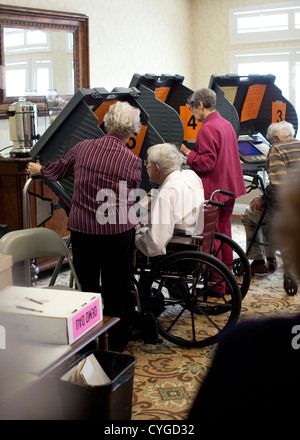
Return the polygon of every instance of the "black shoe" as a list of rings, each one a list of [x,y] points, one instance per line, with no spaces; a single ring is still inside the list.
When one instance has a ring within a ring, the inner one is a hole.
[[[268,267],[265,262],[264,260],[253,260],[253,261],[251,264],[251,271],[252,275],[254,275],[259,274],[259,275],[268,273]]]
[[[267,266],[269,271],[271,272],[275,272],[277,268],[277,262],[276,258],[267,258]]]
[[[143,337],[140,331],[134,327],[130,327],[128,333],[128,337],[129,341],[135,341],[141,339],[143,339]]]

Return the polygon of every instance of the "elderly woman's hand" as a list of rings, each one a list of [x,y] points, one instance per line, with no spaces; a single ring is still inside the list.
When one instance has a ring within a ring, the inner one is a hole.
[[[37,176],[37,175],[41,175],[41,169],[42,165],[41,165],[38,160],[36,163],[32,162],[30,162],[27,168],[28,172],[30,175],[30,177]]]
[[[187,148],[184,144],[182,144],[179,150],[184,156],[188,157],[189,154],[191,150]]]

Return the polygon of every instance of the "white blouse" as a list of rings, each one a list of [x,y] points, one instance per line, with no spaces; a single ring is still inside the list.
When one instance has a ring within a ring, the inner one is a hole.
[[[201,233],[203,229],[204,217],[203,207],[204,201],[204,192],[202,182],[195,172],[191,170],[183,170],[181,171],[175,171],[168,175],[159,190],[156,198],[151,205],[151,221],[148,227],[137,226],[135,242],[136,247],[147,256],[154,256],[166,254],[166,247],[173,237],[174,229],[185,231],[186,234],[191,235],[195,233],[195,229],[197,224],[197,234]]]

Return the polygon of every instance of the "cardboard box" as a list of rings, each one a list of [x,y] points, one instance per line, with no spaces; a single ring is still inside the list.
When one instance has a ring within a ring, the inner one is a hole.
[[[92,328],[103,319],[102,303],[100,294],[74,291],[24,287],[13,286],[9,286],[0,291],[0,325],[4,326],[8,335],[16,336],[19,339],[27,341],[51,344],[59,344],[70,345]]]
[[[0,255],[0,290],[8,286],[12,285],[12,267],[13,263],[12,260],[12,256],[8,255]]]

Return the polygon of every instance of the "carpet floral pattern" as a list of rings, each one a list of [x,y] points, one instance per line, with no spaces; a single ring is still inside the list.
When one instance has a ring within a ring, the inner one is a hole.
[[[212,360],[216,346],[210,346],[202,348],[182,348],[164,340],[155,345],[145,344],[141,339],[128,344],[124,353],[135,355],[137,361],[135,365],[132,415],[132,420],[182,420],[186,419],[194,399],[206,375]],[[263,276],[256,276],[252,277],[250,288],[242,303],[242,308],[239,321],[250,319],[261,319],[272,316],[300,313],[300,295],[291,296],[287,295],[283,287],[283,272],[280,257],[278,257],[278,268],[276,272]],[[245,236],[243,226],[237,223],[233,225],[233,238],[245,251]]]
[[[141,341],[132,342],[127,346],[126,352],[134,355],[137,359],[135,371],[132,420],[182,420],[186,418],[195,397],[206,375],[212,360],[216,346],[211,346],[203,348],[181,348],[163,339],[161,344],[153,345],[145,344]],[[272,316],[294,314],[300,312],[300,295],[291,296],[287,295],[283,288],[283,273],[281,260],[279,256],[277,271],[266,276],[256,276],[252,277],[250,288],[243,301],[240,317],[240,321],[248,319],[260,319]],[[243,225],[233,224],[233,238],[245,251],[245,237]]]

